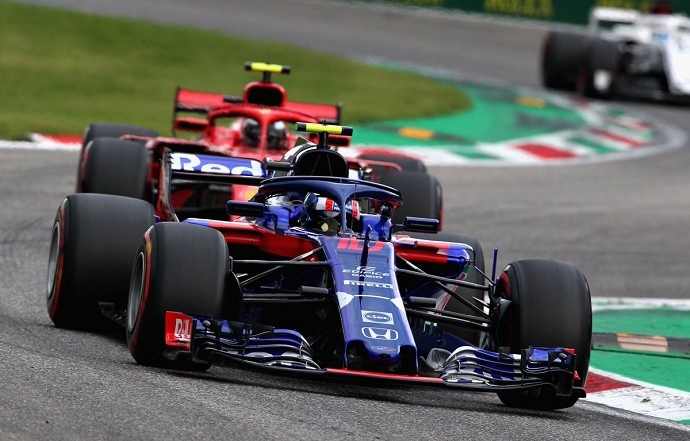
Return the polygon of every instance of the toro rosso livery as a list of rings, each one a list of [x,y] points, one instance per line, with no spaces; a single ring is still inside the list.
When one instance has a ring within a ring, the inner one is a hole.
[[[231,363],[265,371],[346,379],[374,378],[378,381],[442,386],[494,392],[509,406],[555,410],[571,406],[584,395],[591,345],[591,309],[589,289],[584,275],[572,265],[557,261],[527,260],[513,262],[497,275],[495,251],[491,273],[486,275],[480,243],[468,236],[439,232],[437,219],[407,217],[397,225],[391,215],[405,203],[400,191],[382,184],[349,178],[346,160],[335,151],[326,148],[328,133],[351,134],[348,127],[303,124],[297,128],[320,133],[320,144],[308,144],[288,162],[266,165],[271,177],[248,160],[192,154],[181,156],[165,150],[161,164],[160,189],[155,206],[143,200],[103,194],[76,194],[68,196],[59,207],[53,230],[48,273],[48,312],[56,327],[102,329],[115,322],[125,327],[129,350],[138,364],[203,371],[215,364]],[[176,176],[227,184],[259,185],[251,201],[227,201],[227,212],[235,221],[195,218],[178,221],[165,189]]]
[[[549,88],[575,90],[588,97],[609,98],[618,95],[657,100],[686,101],[690,96],[690,19],[682,14],[655,14],[615,8],[593,8],[590,19],[589,34],[555,31],[547,32],[542,49],[541,66],[543,85]]]

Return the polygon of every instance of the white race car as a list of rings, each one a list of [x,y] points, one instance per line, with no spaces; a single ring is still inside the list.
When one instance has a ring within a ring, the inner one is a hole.
[[[542,82],[545,87],[553,89],[574,90],[588,97],[607,98],[617,95],[657,100],[690,101],[690,18],[683,14],[655,14],[623,9],[602,7],[592,9],[587,34],[552,30],[547,33],[542,46],[541,65]]]

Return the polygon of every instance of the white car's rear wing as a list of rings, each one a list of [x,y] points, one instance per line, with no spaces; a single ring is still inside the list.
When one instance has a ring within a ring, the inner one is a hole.
[[[606,7],[596,7],[591,9],[589,20],[589,31],[596,32],[605,29],[610,29],[612,26],[622,24],[633,24],[637,21],[641,14],[639,11],[627,9]]]

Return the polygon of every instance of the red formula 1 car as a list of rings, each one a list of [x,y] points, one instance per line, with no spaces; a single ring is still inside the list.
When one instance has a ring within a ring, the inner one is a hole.
[[[77,192],[117,194],[152,201],[156,189],[157,161],[150,156],[161,145],[181,153],[208,153],[243,158],[279,160],[297,143],[298,136],[291,128],[298,121],[317,123],[340,123],[342,106],[289,101],[284,86],[271,81],[271,74],[285,74],[291,72],[288,66],[260,63],[245,63],[245,70],[263,73],[261,81],[250,82],[245,88],[242,96],[232,96],[216,93],[201,92],[178,88],[175,97],[172,137],[161,137],[154,130],[128,125],[95,123],[88,127],[83,138],[76,187]],[[350,160],[351,178],[379,181],[407,193],[415,202],[398,213],[398,221],[407,214],[442,219],[442,191],[439,181],[427,172],[422,160],[397,153],[389,155],[366,155]],[[173,200],[181,216],[192,215],[200,209],[209,216],[209,209],[225,214],[224,205],[227,199],[248,200],[254,189],[244,186],[210,186],[192,182],[177,182],[173,189]],[[349,145],[349,138],[332,136],[329,143],[340,147]]]
[[[339,153],[327,148],[327,134],[351,134],[351,129],[338,126],[299,124],[298,129],[319,132],[319,143],[299,145],[288,160],[266,165],[285,175],[271,177],[254,174],[256,160],[200,154],[181,155],[162,148],[157,206],[138,199],[105,194],[75,194],[67,196],[58,209],[52,231],[47,280],[47,311],[57,328],[99,329],[115,321],[124,328],[130,353],[138,364],[196,371],[227,363],[277,374],[374,381],[376,385],[413,384],[497,393],[505,405],[533,409],[569,408],[584,396],[591,349],[591,299],[586,277],[572,264],[547,260],[521,260],[510,263],[496,275],[496,250],[491,272],[485,275],[480,243],[464,235],[438,235],[438,220],[407,216],[400,225],[390,219],[405,201],[399,191],[379,183],[349,178],[349,165]],[[191,218],[177,223],[167,189],[177,176],[196,181],[259,184],[251,202],[227,201],[227,213],[242,216],[234,221]],[[425,231],[426,238],[411,237]]]

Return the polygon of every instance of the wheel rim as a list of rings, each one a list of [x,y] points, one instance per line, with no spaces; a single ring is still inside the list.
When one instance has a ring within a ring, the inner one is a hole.
[[[130,283],[127,311],[127,331],[132,332],[136,325],[141,303],[145,281],[145,268],[146,262],[144,253],[140,252],[137,256],[134,266],[133,272]]]
[[[61,238],[60,231],[60,223],[56,222],[53,229],[50,248],[47,275],[47,297],[50,302],[53,299],[55,294],[57,283],[59,267],[60,251],[60,242]]]

